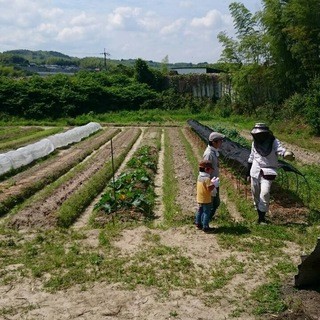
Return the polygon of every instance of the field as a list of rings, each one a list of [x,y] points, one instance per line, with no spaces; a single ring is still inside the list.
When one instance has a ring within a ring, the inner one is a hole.
[[[221,159],[221,203],[214,221],[215,233],[207,234],[195,228],[193,219],[196,208],[195,189],[198,162],[205,147],[204,142],[187,126],[117,126],[105,125],[101,131],[80,142],[59,150],[47,158],[2,177],[0,184],[0,210],[1,216],[0,249],[1,254],[0,319],[198,319],[320,319],[320,297],[317,290],[296,290],[293,277],[297,274],[302,254],[311,252],[316,244],[320,223],[314,216],[310,223],[311,215],[307,203],[286,201],[290,194],[274,189],[269,218],[271,223],[265,226],[257,225],[248,185],[241,181],[227,163]],[[114,211],[105,205],[98,205],[103,197],[112,195],[114,184],[123,177],[127,186],[133,185],[120,195]],[[319,164],[320,154],[293,146],[299,164]],[[149,167],[140,184],[133,184],[132,178],[145,165]],[[138,204],[129,202],[129,194],[140,191]],[[138,152],[144,152],[149,146],[149,155],[138,156]],[[156,162],[156,170],[152,171],[152,160]]]

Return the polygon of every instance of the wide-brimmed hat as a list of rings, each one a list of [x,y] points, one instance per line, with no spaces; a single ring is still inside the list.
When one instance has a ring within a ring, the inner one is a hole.
[[[209,141],[214,141],[223,140],[225,137],[226,136],[218,132],[211,132],[209,136]]]
[[[262,133],[267,132],[265,133],[270,133],[270,130],[268,126],[264,123],[256,123],[254,127],[251,132],[251,134],[255,134]]]

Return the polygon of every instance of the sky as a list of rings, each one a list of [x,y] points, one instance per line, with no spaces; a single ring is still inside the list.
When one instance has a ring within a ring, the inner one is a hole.
[[[0,52],[18,49],[56,51],[74,57],[104,57],[103,52],[110,54],[109,58],[118,60],[140,58],[146,61],[162,62],[167,56],[169,63],[185,62],[190,63],[214,63],[219,60],[222,48],[217,38],[219,32],[224,31],[230,36],[234,36],[233,22],[228,6],[235,1],[223,0],[76,0],[0,0]],[[253,13],[261,9],[261,0],[239,0]]]

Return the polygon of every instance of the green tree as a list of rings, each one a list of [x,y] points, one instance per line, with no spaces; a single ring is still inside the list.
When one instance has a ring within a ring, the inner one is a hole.
[[[165,75],[167,75],[169,72],[168,66],[169,62],[169,58],[167,54],[162,60],[161,63],[161,72]]]
[[[275,84],[271,84],[270,78],[271,74],[267,67],[270,63],[270,57],[267,44],[267,38],[260,19],[260,12],[253,14],[241,3],[234,2],[228,5],[233,19],[237,38],[234,39],[228,36],[225,32],[221,32],[217,37],[224,47],[220,61],[226,63],[225,67],[231,75],[231,79],[232,91],[231,96],[236,112],[254,112],[259,105],[265,103],[270,96],[273,100],[278,95],[272,92],[272,88]],[[225,85],[229,85],[230,77],[224,77],[228,81]]]
[[[262,13],[262,21],[268,35],[268,40],[270,51],[275,69],[275,76],[283,89],[283,94],[284,98],[289,96],[296,91],[301,92],[306,88],[308,82],[318,75],[320,70],[320,39],[319,35],[320,29],[320,21],[319,17],[320,7],[320,2],[317,0],[292,0],[288,1],[280,0],[263,0],[264,5],[264,9]]]
[[[150,86],[150,88],[160,91],[164,89],[166,86],[166,79],[164,75],[158,70],[152,69],[154,70],[151,70],[145,61],[140,58],[136,60],[135,67],[135,80],[141,83],[144,83]]]
[[[139,59],[136,60],[135,65],[135,78],[138,82],[143,83],[147,83],[145,84],[151,85],[154,79],[153,80],[153,75],[145,61],[139,58]]]
[[[233,39],[227,36],[225,32],[218,33],[218,38],[224,48],[221,61],[238,64],[261,63],[265,63],[269,58],[266,44],[265,35],[260,22],[260,13],[253,14],[241,3],[234,2],[229,5],[229,7],[234,23],[234,27],[236,31],[237,39]]]

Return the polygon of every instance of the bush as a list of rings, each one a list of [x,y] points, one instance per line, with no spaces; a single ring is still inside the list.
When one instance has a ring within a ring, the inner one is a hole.
[[[299,94],[300,93],[296,93],[293,95],[284,102],[283,107],[281,110],[281,116],[285,119],[292,119],[296,117],[301,114],[302,114],[302,110],[306,109],[305,108],[305,101],[303,95]]]
[[[231,116],[232,112],[231,98],[230,95],[225,95],[217,102],[216,107],[219,116],[220,116],[223,118],[227,118]]]
[[[319,135],[320,135],[320,78],[315,78],[312,83],[311,82],[310,88],[306,94],[304,95],[305,101],[305,115],[307,122],[312,128],[314,132],[314,134]]]

